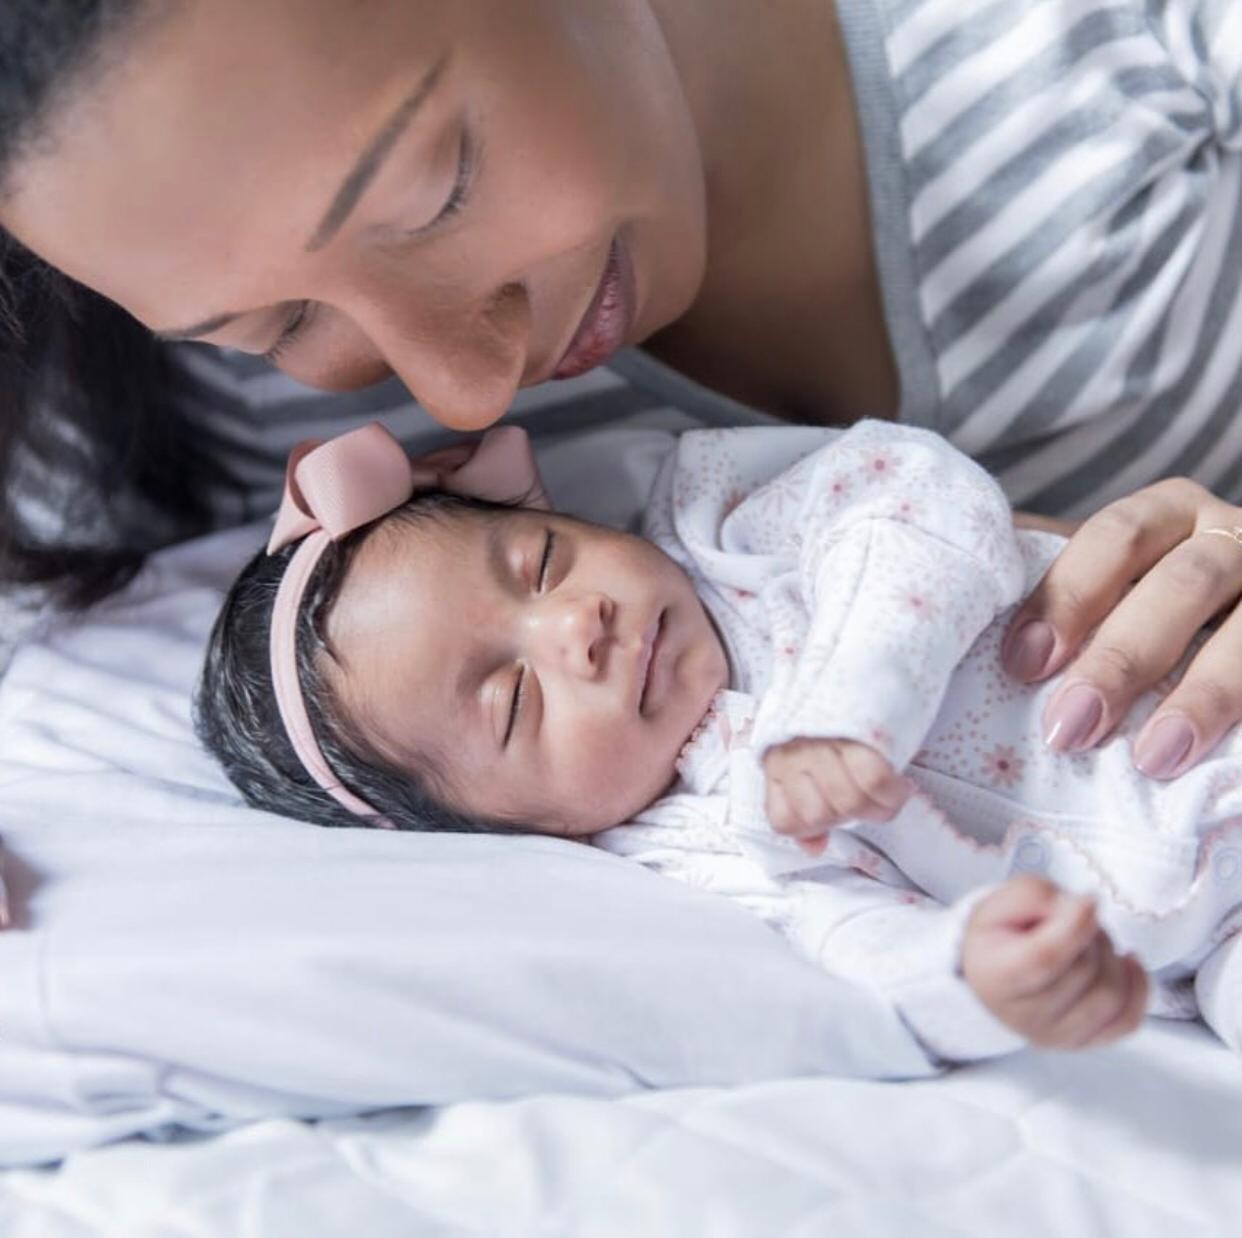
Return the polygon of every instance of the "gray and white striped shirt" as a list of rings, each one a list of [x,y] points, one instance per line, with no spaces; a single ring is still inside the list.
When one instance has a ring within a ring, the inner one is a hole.
[[[1166,474],[1189,474],[1235,502],[1242,497],[1242,226],[1242,4],[1237,0],[839,0],[862,123],[886,312],[901,374],[903,419],[938,430],[997,474],[1015,505],[1078,515]]]

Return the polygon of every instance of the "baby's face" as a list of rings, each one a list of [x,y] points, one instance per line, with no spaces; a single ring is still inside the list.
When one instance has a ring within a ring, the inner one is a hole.
[[[339,662],[332,679],[346,710],[378,750],[402,767],[418,768],[425,753],[449,783],[443,789],[455,808],[560,834],[583,835],[624,821],[658,797],[672,781],[677,755],[727,677],[726,656],[719,637],[684,572],[657,548],[642,539],[552,514],[524,511],[500,513],[467,512],[410,525],[390,521],[362,546],[333,610],[327,635]]]

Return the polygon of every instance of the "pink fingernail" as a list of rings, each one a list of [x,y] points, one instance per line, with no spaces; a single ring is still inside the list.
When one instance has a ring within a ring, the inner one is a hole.
[[[1177,715],[1167,715],[1145,730],[1135,745],[1133,762],[1140,771],[1151,778],[1166,779],[1174,777],[1194,747],[1196,735],[1186,719]]]
[[[1095,689],[1083,682],[1069,688],[1048,710],[1045,716],[1045,743],[1055,751],[1065,753],[1083,749],[1103,718],[1104,700]]]
[[[1016,631],[1003,650],[1002,663],[1010,675],[1024,682],[1036,679],[1043,674],[1054,652],[1056,641],[1055,631],[1047,622],[1029,621]]]

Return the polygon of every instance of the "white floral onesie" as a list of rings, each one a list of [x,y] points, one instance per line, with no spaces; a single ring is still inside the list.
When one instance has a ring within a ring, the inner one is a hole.
[[[764,917],[833,973],[884,990],[933,1056],[965,1061],[1014,1049],[1023,1042],[990,1015],[957,974],[961,935],[970,910],[984,892],[1019,871],[1044,874],[1065,888],[1097,895],[1101,920],[1120,950],[1135,952],[1153,975],[1152,1013],[1189,1018],[1201,1011],[1225,1041],[1242,1049],[1242,901],[1242,736],[1237,731],[1206,760],[1174,782],[1149,781],[1132,768],[1130,741],[1159,698],[1150,693],[1109,743],[1079,756],[1054,755],[1041,741],[1040,714],[1056,682],[1031,688],[1011,682],[1000,669],[999,648],[1010,609],[1039,579],[1063,542],[1049,535],[1016,531],[1002,492],[979,467],[931,433],[878,421],[845,429],[754,428],[686,433],[666,461],[653,492],[645,533],[689,572],[728,649],[732,678],[682,753],[675,787],[634,821],[596,835],[596,843],[674,877],[732,896]],[[767,826],[761,758],[767,747],[798,737],[850,738],[875,746],[920,789],[893,821],[879,826],[856,822],[833,831],[827,853],[814,859]]]

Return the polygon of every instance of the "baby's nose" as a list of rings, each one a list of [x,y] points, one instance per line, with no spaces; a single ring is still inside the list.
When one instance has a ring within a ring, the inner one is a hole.
[[[548,607],[539,624],[542,653],[572,674],[582,678],[595,679],[603,673],[614,607],[610,599],[599,593],[588,593],[570,597],[549,599]]]

